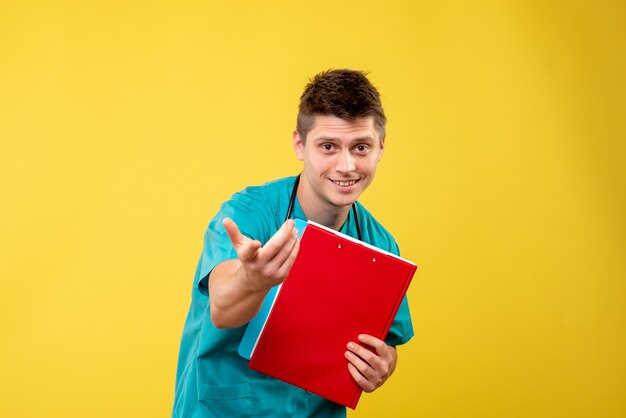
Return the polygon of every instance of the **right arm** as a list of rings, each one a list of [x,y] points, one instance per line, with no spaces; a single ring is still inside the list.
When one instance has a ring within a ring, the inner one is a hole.
[[[227,217],[223,223],[229,238],[239,258],[224,261],[215,266],[211,272],[208,281],[211,319],[216,328],[233,328],[241,326],[249,322],[259,310],[266,295],[272,287],[283,282],[292,266],[296,258],[299,247],[297,235],[293,220],[287,220],[263,247],[258,240],[252,240],[242,234],[235,223]]]

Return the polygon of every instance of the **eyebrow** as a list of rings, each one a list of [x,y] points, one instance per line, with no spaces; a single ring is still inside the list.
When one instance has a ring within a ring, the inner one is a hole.
[[[352,143],[357,142],[373,142],[377,141],[373,137],[369,136],[365,136],[361,137],[357,137],[349,141]],[[333,136],[322,136],[315,138],[314,141],[341,141],[341,138]]]

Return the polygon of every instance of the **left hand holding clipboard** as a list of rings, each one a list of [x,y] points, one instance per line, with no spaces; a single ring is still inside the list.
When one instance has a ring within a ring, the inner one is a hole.
[[[397,352],[394,346],[389,346],[383,341],[372,336],[363,334],[358,336],[361,343],[371,347],[375,351],[373,352],[356,343],[352,342],[348,343],[347,350],[345,356],[348,361],[348,368],[350,373],[359,386],[366,392],[372,392],[382,385],[391,375],[394,371],[397,363]]]

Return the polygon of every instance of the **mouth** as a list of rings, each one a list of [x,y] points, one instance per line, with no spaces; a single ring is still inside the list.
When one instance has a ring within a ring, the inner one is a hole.
[[[359,180],[360,179],[352,180],[344,180],[346,181],[332,180],[331,178],[331,182],[340,187],[348,187],[352,186],[358,182]]]

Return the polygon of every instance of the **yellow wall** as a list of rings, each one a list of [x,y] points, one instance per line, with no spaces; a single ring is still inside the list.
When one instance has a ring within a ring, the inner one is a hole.
[[[622,1],[459,2],[367,1],[264,2],[66,1],[32,2],[0,1],[0,417],[167,417],[170,412],[179,339],[190,298],[191,283],[206,224],[223,200],[243,186],[298,172],[299,164],[289,146],[298,97],[308,77],[329,66],[367,69],[381,91],[389,119],[387,148],[375,182],[362,200],[398,239],[404,256],[421,265],[409,293],[416,335],[410,345],[401,348],[398,373],[378,393],[363,396],[355,417],[626,417],[626,7]]]

